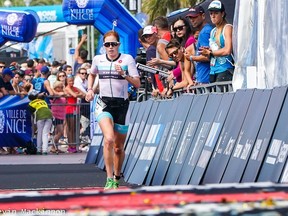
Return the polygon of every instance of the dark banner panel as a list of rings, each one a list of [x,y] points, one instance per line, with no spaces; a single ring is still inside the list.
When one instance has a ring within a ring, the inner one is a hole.
[[[257,182],[271,181],[272,182],[279,182],[282,171],[286,162],[288,150],[288,132],[287,128],[288,116],[288,95],[286,94],[285,100],[282,109],[277,123],[271,140],[269,146],[268,151],[266,155],[259,173],[259,177],[257,178]]]
[[[123,173],[123,171],[126,165],[127,160],[126,160],[130,153],[132,146],[133,145],[128,145],[131,135],[134,129],[134,126],[138,124],[135,124],[138,114],[139,111],[142,104],[143,103],[139,103],[132,101],[134,102],[130,102],[129,109],[131,105],[133,108],[131,112],[129,123],[129,127],[127,132],[127,136],[125,142],[125,159],[124,159],[121,172]],[[137,130],[136,131],[137,133]]]
[[[94,132],[93,137],[90,145],[89,150],[86,157],[85,163],[88,164],[98,164],[99,162],[99,158],[103,157],[102,156],[102,147],[103,135],[101,130],[98,124],[96,123],[93,124],[94,128],[93,130]]]
[[[181,97],[178,97],[172,100],[169,100],[166,108],[168,111],[164,117],[163,122],[163,132],[164,133],[160,134],[159,133],[160,139],[157,138],[157,140],[159,143],[160,144],[155,143],[158,147],[157,146],[156,152],[153,159],[146,178],[144,184],[147,185],[151,185],[153,180],[156,168],[164,147],[166,145],[167,139],[171,131],[172,125],[173,120],[176,113],[175,114],[175,110],[177,110],[177,107],[182,105],[179,102]]]
[[[141,102],[142,103],[135,122],[134,125],[129,141],[127,144],[127,149],[128,147],[132,149],[131,150],[129,154],[129,156],[125,157],[125,161],[127,158],[127,163],[126,161],[124,172],[123,171],[125,181],[127,181],[127,177],[130,176],[132,168],[131,170],[130,166],[131,164],[134,159],[134,156],[136,152],[138,146],[142,135],[146,124],[150,114],[152,114],[150,112],[153,104],[153,100],[147,100],[149,101]],[[134,136],[134,128],[136,130],[137,128],[137,132],[135,134],[137,136]]]
[[[222,179],[220,183],[239,183],[240,181],[249,158],[257,136],[268,105],[269,100],[272,92],[272,90],[266,90],[255,90],[249,107],[243,124],[239,135],[235,145],[234,151],[233,151]]]
[[[124,172],[124,171],[129,165],[127,164],[134,142],[138,133],[138,130],[143,117],[143,113],[145,112],[147,105],[149,101],[143,101],[145,102],[137,103],[134,107],[132,115],[134,115],[134,113],[137,109],[138,107],[138,112],[136,118],[134,122],[133,127],[130,131],[129,135],[129,139],[126,140],[125,151],[125,158],[123,162],[122,171],[123,174]]]
[[[196,185],[200,184],[207,166],[211,157],[212,153],[213,152],[219,136],[220,134],[226,118],[235,94],[233,93],[228,93],[226,94],[215,95],[216,98],[212,98],[215,100],[215,105],[211,105],[211,108],[207,107],[207,112],[211,111],[211,116],[208,117],[209,114],[207,114],[207,118],[211,118],[213,112],[216,112],[214,119],[211,123],[211,126],[207,138],[203,144],[203,148],[197,161],[194,170],[190,171],[191,167],[187,166],[185,168],[187,169],[182,169],[178,180],[177,184],[191,184]],[[217,106],[217,97],[219,97],[220,102]],[[189,164],[189,157],[187,157],[188,162]],[[209,97],[210,98],[211,94]]]
[[[235,145],[235,142],[238,136],[252,98],[254,90],[247,89],[245,90],[239,90],[236,92],[226,119],[215,149],[206,171],[203,178],[203,184],[214,183],[220,183],[221,179],[223,175],[227,165],[230,157]]]
[[[158,104],[157,111],[156,109],[155,115],[151,122],[148,123],[152,125],[151,126],[145,140],[140,141],[143,145],[143,148],[136,163],[133,171],[131,174],[129,180],[128,178],[129,183],[140,184],[141,186],[144,182],[150,167],[155,154],[159,145],[161,139],[164,132],[165,124],[165,120],[167,116],[170,111],[171,110],[166,108],[171,106],[172,101],[166,101],[159,101],[153,102]]]
[[[144,126],[144,128],[139,139],[138,144],[135,145],[135,142],[134,145],[137,146],[137,147],[133,156],[130,161],[130,163],[127,171],[125,177],[126,178],[128,182],[135,183],[137,183],[132,181],[133,179],[134,178],[130,178],[131,173],[133,173],[135,175],[140,174],[140,170],[136,169],[134,169],[135,165],[136,164],[141,153],[149,132],[157,110],[159,103],[158,101],[154,101],[152,104],[149,115],[147,116],[147,120]],[[142,122],[146,117],[145,115],[142,120]]]
[[[195,151],[190,149],[197,148],[197,146],[201,146],[203,141],[202,137],[198,135],[198,139],[195,139],[196,135],[195,134],[199,135],[199,131],[201,127],[201,123],[199,124],[200,119],[205,106],[206,104],[206,107],[211,106],[209,107],[218,106],[212,103],[207,102],[208,94],[203,95],[199,95],[195,96],[190,108],[184,127],[178,142],[177,147],[174,154],[172,159],[170,159],[171,163],[168,170],[164,181],[164,185],[175,185],[176,183],[182,168],[184,165],[184,170],[188,165],[188,161],[185,160],[188,153],[189,157],[197,153],[197,150]],[[208,131],[207,124],[202,128],[202,135],[205,136],[204,133]],[[215,98],[212,94],[210,98]],[[200,128],[197,126],[200,125]],[[215,102],[217,101],[212,101]]]
[[[161,155],[157,165],[152,183],[152,185],[162,185],[168,168],[179,140],[181,134],[191,105],[193,100],[193,97],[189,95],[182,95],[177,103],[179,103],[179,105],[175,111],[175,116],[172,122],[172,124],[171,129],[167,138],[166,143],[163,147]],[[196,100],[197,96],[196,97],[195,95],[194,100]]]
[[[287,87],[278,87],[273,89],[272,88],[272,93],[270,99],[263,121],[261,126],[249,160],[244,172],[241,182],[255,182],[257,178],[259,171],[264,159],[269,144],[276,124],[286,95]]]

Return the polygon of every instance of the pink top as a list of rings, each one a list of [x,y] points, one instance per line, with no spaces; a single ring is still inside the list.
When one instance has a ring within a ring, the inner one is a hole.
[[[51,107],[52,113],[54,118],[62,120],[64,120],[66,115],[65,107],[66,103],[66,98],[62,97],[60,98],[56,98],[51,101]]]
[[[180,63],[178,63],[176,68],[174,69],[173,70],[173,74],[176,79],[177,82],[181,82],[182,80],[182,76],[181,72]],[[185,44],[185,48],[186,48],[191,45],[191,44],[196,43],[196,38],[195,40],[194,36],[189,36],[189,37],[186,42]]]
[[[191,45],[191,44],[196,43],[196,38],[195,40],[194,36],[189,36],[185,44],[185,48],[186,48]]]

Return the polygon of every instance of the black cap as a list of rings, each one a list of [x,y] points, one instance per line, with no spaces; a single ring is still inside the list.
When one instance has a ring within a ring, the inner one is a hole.
[[[205,12],[202,6],[197,6],[190,8],[188,14],[187,13],[186,17],[196,17],[204,13],[205,13]]]

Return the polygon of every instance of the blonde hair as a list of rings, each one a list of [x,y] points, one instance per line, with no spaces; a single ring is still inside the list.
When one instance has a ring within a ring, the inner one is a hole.
[[[53,85],[53,89],[57,88],[59,86],[63,86],[64,88],[64,86],[63,82],[59,81],[55,81]]]

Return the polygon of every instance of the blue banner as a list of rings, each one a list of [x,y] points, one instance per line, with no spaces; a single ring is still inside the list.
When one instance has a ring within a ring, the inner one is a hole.
[[[16,7],[0,8],[0,9],[5,10],[25,11],[29,10],[28,11],[32,10],[36,12],[39,18],[39,22],[43,23],[56,22],[65,22],[62,11],[62,5],[56,5],[48,6],[40,5],[42,6],[38,6],[20,7]]]
[[[32,130],[31,115],[27,108],[29,101],[28,97],[22,98],[18,96],[5,96],[0,99],[0,147],[6,147],[23,146],[26,142],[31,140]]]
[[[0,10],[0,38],[3,38],[0,42],[10,41],[23,42],[29,42],[34,38],[36,33],[39,20],[39,18],[35,12],[34,11],[30,13],[23,11],[8,11]],[[0,47],[2,44],[0,43]]]

